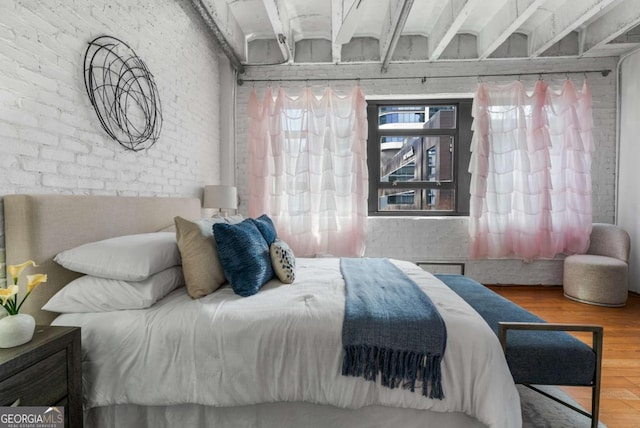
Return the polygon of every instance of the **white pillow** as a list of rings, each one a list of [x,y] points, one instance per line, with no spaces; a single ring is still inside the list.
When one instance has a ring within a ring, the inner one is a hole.
[[[131,281],[141,281],[158,272],[181,264],[180,253],[177,246],[175,233],[165,232],[150,233],[122,236],[86,244],[61,252],[55,256],[54,261],[70,270],[98,277]]]
[[[140,282],[131,282],[102,278],[86,275],[71,282],[54,295],[41,309],[60,313],[99,312],[146,308],[151,306],[156,302],[178,287],[185,285],[181,267],[177,266],[159,272]]]

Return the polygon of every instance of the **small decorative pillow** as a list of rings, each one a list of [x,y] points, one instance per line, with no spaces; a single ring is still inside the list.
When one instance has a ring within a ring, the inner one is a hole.
[[[185,284],[181,267],[176,266],[157,273],[142,281],[132,282],[103,278],[86,275],[72,281],[54,295],[41,309],[59,313],[74,313],[97,312],[137,309],[141,309],[149,307],[175,289]]]
[[[141,281],[158,272],[181,264],[180,254],[176,241],[176,234],[167,232],[157,232],[122,236],[86,244],[61,252],[55,256],[54,261],[70,270],[98,277],[128,281]]]
[[[274,225],[271,219],[265,214],[255,219],[250,219],[257,227],[263,236],[265,240],[269,246],[277,239],[277,233]]]
[[[281,282],[288,284],[294,283],[295,277],[295,258],[292,249],[283,241],[278,239],[271,244],[270,249],[270,254],[272,266],[276,275]]]
[[[244,297],[250,296],[257,293],[264,284],[273,278],[274,274],[270,259],[269,246],[258,228],[251,219],[247,219],[235,225],[222,223],[213,224],[213,232],[218,251],[218,255],[225,275],[235,293]]]

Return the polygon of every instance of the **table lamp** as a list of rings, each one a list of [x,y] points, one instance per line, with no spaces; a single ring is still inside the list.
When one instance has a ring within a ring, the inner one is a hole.
[[[218,209],[218,212],[225,216],[227,215],[227,210],[233,209],[236,210],[238,205],[237,190],[235,186],[223,185],[205,185],[204,187],[203,208],[209,208]]]

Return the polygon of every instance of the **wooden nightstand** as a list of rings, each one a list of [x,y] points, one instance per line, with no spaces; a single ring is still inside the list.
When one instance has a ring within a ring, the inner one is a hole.
[[[9,406],[15,404],[22,406],[65,406],[65,427],[78,428],[83,427],[82,402],[81,356],[81,339],[80,328],[74,327],[38,326],[30,343],[7,349],[0,349],[0,406]]]

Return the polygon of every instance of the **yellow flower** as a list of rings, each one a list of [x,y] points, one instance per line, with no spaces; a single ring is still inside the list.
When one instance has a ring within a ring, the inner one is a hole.
[[[37,274],[33,275],[27,275],[27,292],[29,293],[34,289],[41,283],[47,281],[47,274]]]
[[[7,288],[0,288],[0,297],[2,300],[2,305],[6,304],[8,299],[12,297],[18,293],[19,289],[20,288],[16,285],[12,285]]]
[[[0,289],[0,298],[2,301],[2,305],[9,315],[14,315],[18,314],[24,302],[35,288],[40,284],[47,281],[47,274],[41,274],[27,275],[27,291],[19,302],[18,299],[19,285],[18,287],[19,277],[27,266],[37,266],[33,260],[29,260],[20,264],[7,266],[7,272],[13,279],[13,284],[5,289],[4,288]]]
[[[7,271],[14,281],[14,284],[17,283],[17,280],[20,275],[25,268],[30,265],[34,267],[37,266],[34,261],[30,260],[18,265],[8,265],[7,267]]]

